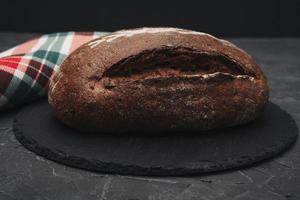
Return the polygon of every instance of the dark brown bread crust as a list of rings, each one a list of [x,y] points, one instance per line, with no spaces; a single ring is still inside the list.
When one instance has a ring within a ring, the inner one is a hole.
[[[152,131],[175,130],[204,130],[227,127],[245,123],[255,119],[268,100],[268,88],[266,79],[260,68],[248,54],[227,41],[217,39],[207,34],[180,29],[170,28],[142,28],[138,29],[119,31],[97,39],[80,47],[65,60],[60,69],[52,78],[49,89],[49,102],[59,119],[66,124],[77,129],[87,131]]]

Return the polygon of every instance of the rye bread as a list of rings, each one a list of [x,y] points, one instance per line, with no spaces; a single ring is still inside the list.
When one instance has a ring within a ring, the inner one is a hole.
[[[49,87],[49,103],[53,108],[59,120],[71,127],[84,131],[95,132],[113,132],[136,131],[151,132],[171,130],[205,130],[228,127],[246,123],[255,119],[262,110],[268,100],[268,87],[266,78],[260,68],[251,56],[228,41],[218,39],[208,34],[176,28],[138,28],[140,29],[123,30],[103,36],[81,46],[68,57],[61,66],[59,71],[53,75]]]

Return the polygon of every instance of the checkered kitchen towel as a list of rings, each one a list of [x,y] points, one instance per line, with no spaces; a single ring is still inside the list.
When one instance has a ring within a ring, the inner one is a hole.
[[[65,58],[79,46],[95,38],[105,34],[101,32],[64,32],[62,33],[55,33],[42,36],[31,40],[5,51],[0,54],[0,111],[15,107],[43,96],[47,96],[48,83],[53,72],[58,70],[60,65]]]

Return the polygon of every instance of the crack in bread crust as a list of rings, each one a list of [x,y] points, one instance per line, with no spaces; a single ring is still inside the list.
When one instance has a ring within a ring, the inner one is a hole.
[[[184,77],[182,76],[188,77],[197,76],[200,78],[210,78],[220,74],[230,75],[237,78],[248,77],[252,80],[256,77],[253,72],[247,71],[237,62],[232,60],[221,54],[209,54],[192,49],[180,47],[162,47],[164,48],[148,50],[124,59],[113,65],[105,71],[101,77],[96,78],[96,80],[104,82],[104,85],[107,85],[107,88],[113,87],[123,82],[131,82],[142,79],[169,77]],[[98,76],[92,76],[91,79],[92,79]]]
[[[103,76],[111,77],[116,76],[124,76],[136,73],[141,73],[147,70],[153,70],[161,68],[169,68],[187,72],[195,72],[203,74],[220,71],[221,72],[225,72],[237,75],[248,75],[255,76],[254,72],[246,69],[239,63],[219,53],[213,53],[201,52],[194,49],[182,47],[163,47],[163,48],[147,50],[139,53],[139,54],[128,57],[111,66],[104,72]]]

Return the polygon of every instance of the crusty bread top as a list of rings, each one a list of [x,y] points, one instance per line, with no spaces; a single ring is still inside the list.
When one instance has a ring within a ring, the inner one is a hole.
[[[227,41],[218,39],[208,34],[199,32],[175,28],[138,28],[140,29],[124,30],[118,31],[98,38],[84,45],[80,49],[81,53],[77,56],[84,56],[86,61],[97,64],[97,66],[103,69],[97,73],[103,72],[108,68],[122,61],[122,60],[150,49],[157,49],[165,47],[182,47],[197,50],[197,51],[209,54],[220,54],[225,57],[226,57],[240,65],[244,70],[246,74],[255,74],[259,77],[260,72],[259,68],[249,54]],[[93,55],[97,52],[97,56]]]

